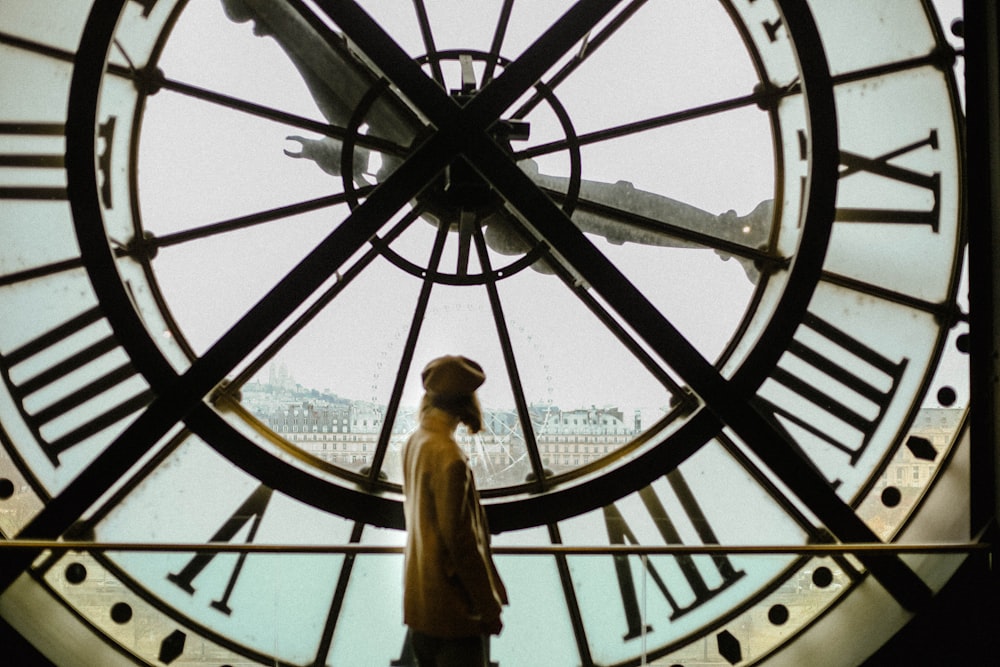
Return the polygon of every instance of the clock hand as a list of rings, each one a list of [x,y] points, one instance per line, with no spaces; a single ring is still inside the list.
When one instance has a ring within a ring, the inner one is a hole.
[[[381,89],[380,76],[373,64],[352,48],[344,36],[329,29],[300,0],[278,3],[261,0],[221,0],[228,18],[236,22],[253,21],[255,35],[272,37],[284,51],[299,72],[323,116],[336,128],[349,127],[353,116],[372,91]],[[365,121],[378,138],[403,146],[410,146],[424,125],[398,96],[384,89],[365,110]],[[329,136],[317,140],[299,136],[288,136],[289,140],[297,143],[300,149],[284,151],[289,157],[311,159],[326,172],[335,176],[342,176],[341,163],[344,140]],[[359,146],[353,146],[354,180],[363,184],[372,152]],[[382,163],[379,173],[380,181],[398,165],[398,159],[388,153],[380,153]],[[358,135],[354,140],[364,142],[365,135]]]
[[[289,157],[312,160],[325,172],[338,177],[342,175],[343,141],[328,137],[319,140],[293,135],[286,138],[290,141],[296,142],[299,147],[296,151],[285,149],[284,154]],[[357,145],[353,150],[352,160],[354,181],[358,183],[364,183],[363,175],[367,173],[371,155],[370,151]]]
[[[722,258],[737,257],[752,283],[759,277],[759,264],[775,259],[757,249],[767,243],[770,227],[771,202],[762,202],[749,215],[737,217],[733,211],[717,216],[678,201],[638,189],[625,182],[612,184],[583,180],[572,220],[586,232],[598,234],[618,245],[625,242],[672,247],[714,247]],[[336,126],[347,125],[364,92],[375,84],[374,64],[348,49],[346,39],[321,35],[306,21],[316,18],[298,3],[292,3],[295,9],[255,0],[222,0],[228,16],[235,21],[255,21],[255,34],[272,36],[296,66],[325,117]],[[410,141],[420,125],[412,114],[396,97],[388,94],[381,99],[396,101],[378,112],[366,113],[365,120],[377,136],[386,136],[399,141]],[[287,156],[312,160],[325,172],[340,177],[343,141],[329,137],[317,140],[296,136],[290,138],[301,146],[297,151],[285,150]],[[486,237],[490,247],[504,254],[522,254],[527,248],[517,233],[504,223],[505,214],[486,217],[483,221],[488,227]],[[553,193],[554,198],[567,191],[567,179],[543,174],[528,161],[527,170],[537,184]],[[358,146],[354,151],[354,179],[360,183],[368,165],[370,152]],[[579,56],[556,75],[559,81],[583,60]],[[396,162],[384,155],[380,177],[394,168]],[[615,18],[616,25],[633,14],[639,2]],[[607,27],[601,34],[613,32],[614,25]],[[328,52],[332,54],[324,59],[316,54]],[[587,54],[597,45],[588,45]],[[399,135],[400,126],[407,130]]]
[[[254,21],[254,34],[273,37],[300,72],[320,110],[330,123],[340,127],[346,126],[366,93],[378,84],[379,76],[376,69],[352,48],[345,37],[329,29],[299,0],[277,3],[266,0],[221,0],[228,18],[236,22]],[[412,111],[396,95],[382,95],[366,113],[366,120],[374,128],[378,128],[380,137],[405,145],[410,144],[423,125]]]
[[[116,256],[127,256],[149,260],[156,256],[160,249],[245,229],[255,226],[285,219],[298,214],[314,211],[344,203],[350,199],[347,194],[338,193],[258,212],[206,224],[180,231],[157,236],[147,229],[142,236],[137,236],[126,243],[115,243]],[[367,186],[357,190],[355,194],[359,196],[368,194],[374,186]]]
[[[746,216],[737,216],[734,210],[717,216],[686,203],[658,194],[637,189],[631,183],[620,181],[615,184],[582,180],[571,216],[572,220],[582,231],[602,236],[615,245],[626,243],[681,248],[714,248],[717,254],[725,260],[736,256],[751,283],[759,280],[761,265],[780,265],[786,263],[766,250],[771,230],[773,204],[771,200],[762,201]],[[491,247],[502,254],[519,254],[527,251],[530,246],[510,222],[506,211],[500,211],[483,219],[487,227],[486,238]],[[556,202],[566,201],[569,178],[541,174],[533,162],[521,163],[526,174]]]

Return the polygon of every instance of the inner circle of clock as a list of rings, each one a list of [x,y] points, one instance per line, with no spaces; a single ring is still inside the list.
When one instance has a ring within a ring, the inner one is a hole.
[[[425,257],[408,258],[386,243],[379,246],[383,255],[401,269],[415,276],[450,284],[469,284],[505,278],[531,265],[538,271],[552,272],[544,262],[538,261],[546,254],[546,246],[524,230],[484,176],[476,171],[464,158],[458,157],[424,189],[413,204],[424,220],[458,235],[460,244],[467,243],[473,231],[482,235],[488,248],[503,256],[511,256],[516,259],[489,271],[469,272],[466,257],[452,270],[429,267]],[[368,136],[358,133],[361,127],[372,129],[365,119],[381,96],[390,94],[383,82],[377,82],[362,98],[360,103],[351,112],[343,139],[310,139],[299,136],[288,137],[300,146],[294,151],[284,151],[289,156],[313,161],[326,173],[340,176],[349,205],[354,210],[361,202],[360,187],[383,181],[398,166],[400,158],[387,153],[379,154],[360,146]],[[571,215],[580,191],[580,147],[570,117],[553,92],[542,83],[537,83],[535,95],[547,104],[562,130],[570,167],[569,178],[548,177],[549,187],[561,194],[563,211]],[[425,55],[416,59],[422,65],[458,64],[461,85],[450,90],[451,97],[462,106],[480,91],[475,66],[482,67],[492,59],[500,69],[508,64],[505,58],[467,49],[437,52],[433,58]],[[514,145],[530,138],[530,122],[514,118],[502,118],[487,131],[491,138],[503,147],[513,161]],[[536,181],[540,180],[537,164],[530,160],[521,160],[521,168],[532,174]],[[318,100],[321,107],[329,109],[337,105],[336,99]],[[397,116],[391,121],[405,124],[408,119]],[[367,172],[374,160],[378,163],[375,173]],[[376,129],[387,120],[375,118]],[[313,95],[324,95],[313,88]]]

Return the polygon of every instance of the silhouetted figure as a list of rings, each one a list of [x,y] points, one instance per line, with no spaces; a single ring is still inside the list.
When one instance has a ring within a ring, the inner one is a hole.
[[[404,570],[404,621],[410,629],[412,645],[419,667],[487,667],[489,635],[501,633],[501,606],[507,603],[507,594],[490,555],[490,534],[471,470],[453,435],[461,422],[475,433],[482,428],[482,414],[475,391],[486,379],[480,364],[461,356],[444,356],[429,362],[421,375],[426,392],[421,402],[419,425],[403,449],[403,480],[407,534]]]

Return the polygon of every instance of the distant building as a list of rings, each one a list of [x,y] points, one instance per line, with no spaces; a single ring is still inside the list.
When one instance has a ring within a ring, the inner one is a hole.
[[[350,400],[299,386],[284,366],[271,366],[268,383],[252,382],[243,387],[243,404],[280,437],[317,461],[358,472],[373,463],[385,421],[385,406],[369,401]],[[532,434],[542,466],[552,475],[583,466],[612,454],[630,442],[644,430],[638,410],[629,421],[621,409],[613,406],[565,409],[548,404],[533,404],[527,409],[533,426]],[[523,483],[531,470],[523,431],[516,410],[484,408],[484,429],[474,437],[460,429],[457,440],[469,456],[470,463],[483,485],[500,486]],[[919,492],[940,465],[936,457],[918,456],[911,447],[902,446],[876,483],[876,489],[891,487]],[[955,432],[963,411],[945,408],[920,410],[908,436],[925,439],[937,452],[944,449]],[[400,408],[388,437],[382,470],[398,468],[401,446],[416,424],[415,407]]]
[[[319,463],[331,464],[359,472],[374,461],[385,419],[385,407],[369,401],[354,401],[304,388],[297,384],[285,366],[271,366],[267,383],[251,382],[243,387],[241,403],[275,433]],[[564,410],[554,406],[536,404],[529,407],[529,417],[533,425],[532,432],[542,466],[553,473],[585,465],[612,453],[632,440],[642,430],[638,412],[629,425],[620,409],[613,407],[595,407]],[[469,455],[470,463],[484,484],[492,486],[523,483],[531,470],[523,431],[516,410],[484,408],[484,430],[475,436],[460,430],[457,439]],[[398,466],[401,446],[416,424],[415,407],[400,408],[388,437],[383,469]]]

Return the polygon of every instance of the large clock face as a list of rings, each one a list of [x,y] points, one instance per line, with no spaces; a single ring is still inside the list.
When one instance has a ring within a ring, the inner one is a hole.
[[[483,435],[460,433],[501,547],[666,546],[708,549],[649,556],[502,553],[497,560],[513,597],[492,656],[502,664],[670,664],[710,656],[736,664],[797,659],[858,609],[883,609],[888,632],[929,597],[950,564],[885,556],[711,551],[717,545],[804,545],[954,538],[925,528],[928,503],[951,492],[945,470],[964,421],[961,188],[960,103],[952,71],[956,56],[930,4],[908,3],[701,2],[415,3],[231,0],[13,3],[0,10],[4,108],[0,120],[2,453],[0,530],[8,537],[147,543],[392,547],[402,543],[400,448],[414,422],[421,367],[438,354],[465,353],[485,366]],[[81,642],[102,659],[194,664],[410,664],[400,615],[399,554],[276,550],[270,553],[21,551],[0,610],[42,608],[79,628],[53,656],[78,655]]]

